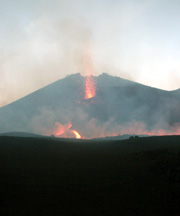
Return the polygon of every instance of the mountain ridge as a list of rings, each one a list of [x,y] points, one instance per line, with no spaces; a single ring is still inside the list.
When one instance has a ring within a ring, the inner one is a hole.
[[[20,100],[26,97],[34,94],[39,91],[56,84],[64,80],[71,79],[75,77],[76,75],[76,78],[81,78],[83,81],[86,77],[87,76],[83,76],[79,73],[74,73],[76,74],[72,74],[65,77],[61,79],[59,79],[43,87],[36,90],[35,91],[28,94],[12,102],[1,107],[0,108],[0,109],[5,107],[11,104],[15,103]],[[122,82],[125,81],[130,84],[135,85],[133,84],[137,84],[143,87],[143,86],[146,87],[153,89],[160,90],[158,91],[173,92],[179,92],[180,94],[180,88],[179,88],[175,90],[165,90],[150,86],[148,86],[144,84],[134,81],[123,78],[116,76],[112,76],[107,73],[103,73],[98,76],[92,76],[95,78],[99,77],[100,78],[104,76],[108,77],[112,77],[118,79]]]
[[[78,73],[66,77],[50,84],[12,103],[0,108],[0,133],[16,131],[24,131],[46,135],[54,134],[57,128],[55,124],[59,121],[60,127],[65,127],[70,121],[72,124],[72,129],[76,129],[82,134],[84,138],[92,138],[106,136],[116,136],[120,134],[143,134],[148,133],[149,136],[154,131],[159,131],[171,133],[179,133],[180,115],[178,109],[180,106],[180,100],[179,90],[175,91],[166,91],[143,85],[135,82],[120,78],[111,76],[104,73],[97,77],[93,77],[96,88],[96,96],[88,100],[84,99],[85,91],[85,78]]]

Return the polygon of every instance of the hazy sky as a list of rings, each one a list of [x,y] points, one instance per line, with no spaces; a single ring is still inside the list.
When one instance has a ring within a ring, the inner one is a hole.
[[[98,75],[104,72],[155,87],[170,90],[176,89],[180,88],[180,0],[67,0],[33,0],[29,1],[25,0],[0,0],[0,106],[2,106],[69,74],[80,72],[83,75],[85,75],[85,57],[88,53],[93,65],[92,74]]]

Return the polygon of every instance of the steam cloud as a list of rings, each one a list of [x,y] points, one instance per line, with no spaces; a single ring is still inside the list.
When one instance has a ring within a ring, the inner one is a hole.
[[[179,3],[165,3],[161,0],[157,2],[152,0],[140,1],[129,0],[127,1],[113,1],[68,0],[48,0],[44,1],[36,0],[30,2],[21,0],[13,1],[0,1],[0,16],[1,30],[0,53],[0,89],[1,93],[0,100],[0,106],[3,106],[36,90],[70,74],[80,72],[83,76],[85,73],[84,57],[89,46],[92,53],[91,59],[93,60],[95,76],[104,72],[133,80],[147,84],[167,89],[174,89],[179,88],[179,58],[180,54],[177,48],[179,44],[179,39],[177,30],[179,26],[179,22],[177,18],[179,14]]]

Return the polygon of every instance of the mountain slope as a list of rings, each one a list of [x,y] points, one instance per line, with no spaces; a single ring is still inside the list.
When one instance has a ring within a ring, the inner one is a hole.
[[[93,78],[96,85],[96,97],[86,100],[84,98],[85,77],[83,77],[79,74],[75,74],[55,82],[23,98],[0,109],[0,133],[16,131],[21,131],[46,135],[54,134],[58,127],[67,129],[68,127],[68,122],[72,122],[72,129],[76,130],[85,138],[90,138],[104,136],[109,136],[121,134],[141,134],[157,132],[157,134],[165,132],[170,133],[179,133],[180,113],[179,114],[180,103],[180,97],[179,90],[170,92],[149,87],[130,81],[104,74]],[[63,135],[69,137],[75,136],[69,132]]]

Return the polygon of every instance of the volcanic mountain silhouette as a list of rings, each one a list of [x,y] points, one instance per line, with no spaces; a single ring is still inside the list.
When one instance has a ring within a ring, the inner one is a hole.
[[[4,133],[18,131],[48,135],[54,134],[54,130],[57,130],[55,122],[64,125],[71,121],[73,129],[77,130],[84,138],[89,138],[107,136],[111,136],[119,134],[133,134],[152,133],[156,131],[172,134],[179,133],[180,117],[180,90],[172,91],[166,91],[150,87],[103,73],[103,74],[97,77],[93,77],[96,87],[96,97],[86,100],[84,98],[84,88],[85,78],[79,74],[70,75],[47,86],[10,104],[0,108],[0,133]]]

